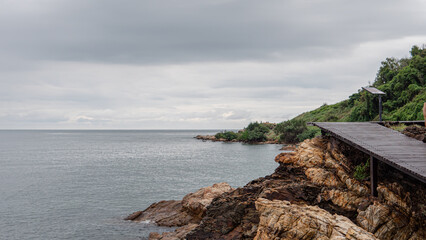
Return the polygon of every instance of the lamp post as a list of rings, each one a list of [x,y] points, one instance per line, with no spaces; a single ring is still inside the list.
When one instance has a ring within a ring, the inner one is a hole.
[[[382,101],[381,97],[382,95],[386,95],[387,94],[381,91],[376,88],[372,87],[362,87],[363,90],[365,90],[370,93],[374,95],[378,95],[379,97],[379,117],[381,123],[382,121]]]

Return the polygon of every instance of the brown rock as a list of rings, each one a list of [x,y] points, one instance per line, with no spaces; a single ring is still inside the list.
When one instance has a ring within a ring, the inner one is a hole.
[[[259,220],[259,215],[255,207],[255,201],[260,197],[270,199],[281,199],[296,203],[301,202],[316,202],[316,197],[320,191],[320,187],[308,182],[304,173],[304,169],[282,165],[275,170],[272,175],[254,180],[242,188],[235,189],[235,190],[222,195],[218,198],[214,199],[207,209],[206,214],[199,226],[194,231],[187,235],[187,239],[253,239],[257,232],[257,227]]]
[[[182,206],[181,201],[172,200],[168,201],[162,201],[153,204],[143,211],[140,211],[132,214],[124,220],[130,220],[138,222],[142,222],[143,221],[156,223],[157,225],[170,227],[177,226],[182,226],[194,221],[194,218],[187,212],[183,210]]]
[[[359,181],[353,178],[353,168],[368,158],[365,154],[336,140],[316,138],[304,142],[293,152],[279,154],[275,160],[280,164],[273,174],[252,181],[242,188],[227,191],[228,187],[224,187],[225,193],[216,195],[214,189],[203,189],[188,195],[179,203],[163,203],[176,212],[185,214],[177,218],[189,216],[194,223],[176,231],[183,233],[152,234],[152,239],[214,239],[286,239],[375,239],[374,236],[380,239],[426,239],[426,187],[396,171],[379,164],[379,198],[369,196],[369,181]],[[147,214],[145,210],[128,217],[132,219],[139,219]],[[223,188],[217,185],[218,190]]]
[[[213,141],[218,141],[220,140],[215,138],[217,137],[210,135],[198,135],[194,138],[201,140],[206,141],[208,140]]]
[[[149,240],[180,240],[185,239],[185,236],[199,225],[197,224],[189,224],[184,226],[183,226],[176,229],[175,231],[171,232],[165,232],[161,234],[154,232],[150,233],[149,238]]]
[[[357,223],[363,228],[370,232],[376,232],[379,226],[381,226],[388,221],[390,212],[390,208],[378,202],[374,202],[374,204],[370,205],[367,209],[363,211],[359,211],[359,213],[357,217]]]
[[[185,211],[195,218],[201,220],[205,212],[208,205],[210,205],[211,201],[215,198],[226,192],[233,190],[233,188],[227,183],[223,182],[223,183],[214,184],[213,186],[209,187],[202,188],[195,192],[187,195],[182,199],[182,205]]]
[[[295,145],[285,145],[281,148],[280,149],[280,150],[289,151],[295,151],[297,150],[297,146]]]
[[[335,205],[346,211],[356,211],[358,206],[363,202],[365,202],[365,198],[361,197],[360,197],[355,193],[350,191],[344,190],[332,189],[330,190],[325,190],[321,195],[322,199],[327,200],[325,201],[330,201]]]
[[[281,153],[275,157],[275,162],[279,163],[288,164],[292,164],[296,162],[297,162],[297,153],[295,152],[284,152],[286,153]]]
[[[185,235],[197,227],[203,215],[205,214],[206,208],[211,202],[215,198],[226,192],[233,190],[227,183],[219,183],[212,186],[199,189],[196,193],[191,193],[185,196],[182,201],[172,200],[166,201],[162,201],[153,204],[143,211],[136,212],[128,216],[125,220],[130,220],[139,222],[146,221],[155,223],[160,226],[175,227],[180,227],[173,232],[160,234],[156,233],[150,233],[150,239],[161,239],[165,240],[178,239],[183,239]]]
[[[345,217],[337,215],[333,215],[326,211],[316,206],[299,205],[293,204],[287,201],[279,201],[277,200],[271,201],[261,198],[256,201],[256,208],[260,214],[260,219],[255,240],[272,239],[376,239],[372,234],[359,227]]]
[[[383,199],[388,205],[396,206],[400,209],[405,212],[411,212],[410,205],[411,205],[410,194],[411,193],[406,193],[404,197],[403,198],[401,194],[398,194],[392,191],[387,187],[381,184],[380,184],[377,189],[377,190],[379,194],[379,198]]]
[[[343,185],[343,183],[332,173],[322,168],[308,168],[305,172],[305,173],[309,180],[316,184],[320,185],[324,185],[330,187],[338,187]]]
[[[407,127],[401,132],[404,134],[420,141],[426,142],[426,127],[414,125],[412,125]]]

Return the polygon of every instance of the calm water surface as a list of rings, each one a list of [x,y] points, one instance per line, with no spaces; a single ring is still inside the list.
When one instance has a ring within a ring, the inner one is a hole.
[[[199,134],[212,134],[216,131],[82,131],[51,130],[47,131],[28,131],[0,131],[0,239],[146,239],[150,231],[163,231],[168,229],[144,223],[133,223],[122,219],[132,212],[146,208],[152,203],[161,200],[180,199],[186,194],[202,187],[225,181],[234,187],[241,187],[253,179],[270,174],[277,166],[273,159],[279,152],[280,145],[248,145],[237,143],[203,142],[192,137]]]

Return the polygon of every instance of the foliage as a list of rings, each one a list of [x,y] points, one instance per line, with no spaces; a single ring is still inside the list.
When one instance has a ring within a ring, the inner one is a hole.
[[[373,86],[386,93],[382,98],[383,104],[383,119],[391,121],[412,120],[423,120],[422,110],[424,102],[426,102],[426,51],[425,46],[419,47],[414,45],[410,52],[412,57],[400,59],[392,58],[387,58],[382,62],[375,79]],[[379,110],[378,97],[367,92],[359,90],[358,92],[351,95],[348,99],[338,103],[329,105],[323,105],[317,109],[299,115],[294,119],[300,119],[306,122],[323,121],[375,121],[379,120]]]
[[[361,163],[355,167],[355,170],[353,176],[358,180],[363,180],[370,176],[369,171],[369,160],[367,160],[365,164]]]
[[[266,140],[266,134],[269,133],[270,129],[265,124],[256,122],[253,122],[248,125],[244,130],[239,138],[239,140],[243,141],[244,142],[261,142]]]
[[[278,124],[254,122],[249,124],[242,132],[232,134],[225,132],[218,136],[227,139],[235,139],[235,134],[238,140],[246,142],[259,142],[267,140],[279,140],[283,142],[294,143],[313,137],[319,134],[320,130],[316,128],[306,126],[306,122],[325,122],[348,121],[379,121],[379,105],[378,96],[374,95],[362,90],[358,90],[358,92],[351,95],[348,99],[335,104],[324,104],[320,107],[312,111],[304,113],[290,120]],[[377,88],[386,93],[382,98],[383,106],[382,120],[396,121],[409,120],[423,120],[423,115],[422,110],[424,102],[426,102],[426,51],[425,46],[419,47],[414,45],[410,51],[411,57],[399,59],[393,58],[387,58],[382,62],[372,86]],[[225,137],[224,133],[230,135]]]
[[[216,139],[224,139],[224,133],[222,132],[218,132],[220,133],[216,133],[215,136]]]
[[[395,125],[391,126],[392,129],[397,131],[402,132],[407,126],[404,124],[397,124],[399,125]]]
[[[285,121],[281,123],[277,124],[276,128],[274,130],[276,134],[280,134],[280,140],[281,142],[290,143],[294,143],[299,142],[299,136],[307,130],[306,122],[302,120],[293,119],[291,120]],[[308,136],[304,136],[302,137],[306,137]]]
[[[216,139],[226,139],[227,141],[231,141],[238,138],[239,137],[238,134],[232,131],[225,131],[223,132],[217,133],[215,136]]]
[[[269,140],[274,141],[278,141],[279,139],[279,135],[276,134],[273,130],[273,129],[266,134],[266,139]]]
[[[275,141],[279,139],[279,135],[278,137],[273,130],[276,126],[276,124],[267,122],[264,123],[260,122],[251,122],[247,127],[242,130],[238,132],[228,131],[224,131],[216,133],[215,136],[216,139],[224,139],[228,141],[232,141],[232,140],[236,139],[243,142],[247,142],[251,143],[256,142],[271,141]]]
[[[303,141],[307,139],[310,139],[315,137],[321,135],[321,130],[319,128],[311,126],[308,126],[306,130],[299,134],[297,136],[298,141],[302,142]]]

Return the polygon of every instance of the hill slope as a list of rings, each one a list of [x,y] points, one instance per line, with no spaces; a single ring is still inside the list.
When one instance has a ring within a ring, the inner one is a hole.
[[[414,45],[410,51],[411,57],[402,59],[388,58],[382,62],[373,85],[375,87],[386,93],[386,95],[382,97],[383,101],[383,120],[391,121],[412,120],[423,120],[422,110],[424,102],[426,102],[426,50],[424,46],[420,48]],[[353,94],[347,100],[331,105],[324,105],[317,109],[299,115],[295,119],[307,122],[312,121],[372,121],[379,119],[378,112],[378,97],[370,94],[364,91],[359,90],[358,93]]]
[[[338,103],[330,105],[325,104],[317,109],[302,114],[290,120],[282,122],[278,124],[262,123],[250,123],[249,126],[237,133],[229,132],[224,132],[216,134],[216,139],[232,140],[246,142],[252,142],[277,141],[285,143],[296,143],[320,134],[319,128],[306,126],[306,122],[330,122],[343,121],[347,122],[364,121],[379,121],[379,105],[378,96],[375,96],[365,91],[358,90],[358,93],[353,94],[347,99]],[[382,62],[375,79],[373,86],[386,93],[382,98],[383,104],[383,112],[382,117],[384,121],[404,121],[423,120],[423,106],[426,101],[426,52],[425,45],[421,48],[413,46],[410,52],[411,56],[407,58],[398,59],[394,58],[388,58]]]

